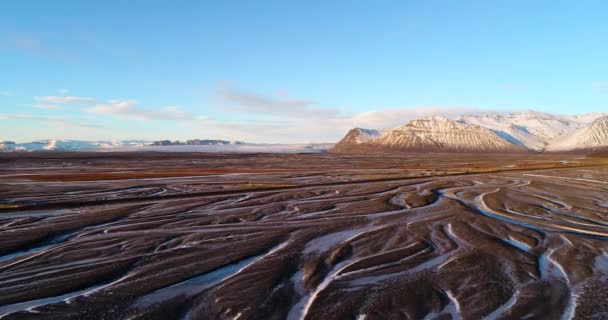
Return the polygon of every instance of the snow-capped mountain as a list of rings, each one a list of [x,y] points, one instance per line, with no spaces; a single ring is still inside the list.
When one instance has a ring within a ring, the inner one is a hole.
[[[546,150],[549,151],[561,151],[581,149],[590,149],[608,146],[608,116],[604,116],[597,119],[590,125],[577,130],[570,134],[562,135],[550,140]]]
[[[350,131],[354,131],[354,133],[355,139],[357,143],[361,143],[369,141],[378,137],[382,134],[381,131],[370,129],[357,128]]]
[[[369,129],[357,128],[353,128],[334,146],[332,150],[335,152],[339,152],[342,150],[347,151],[352,145],[356,145],[367,142],[376,138],[380,136],[381,132],[377,130]]]
[[[437,116],[418,120],[414,120],[404,125],[386,131],[370,140],[366,133],[371,131],[358,129],[352,130],[333,148],[331,152],[340,153],[385,152],[397,151],[402,152],[504,152],[525,152],[526,149],[508,141],[489,129],[476,125],[470,125]]]
[[[462,115],[453,120],[437,116],[411,121],[404,125],[389,129],[380,130],[357,128],[352,129],[332,148],[330,152],[342,153],[393,152],[495,152],[504,153],[533,151],[538,152],[560,152],[585,149],[608,150],[608,113],[593,113],[577,115],[556,115],[532,111],[518,113],[502,114],[494,113]],[[233,152],[324,152],[332,145],[281,145],[253,144],[224,140],[195,139],[183,142],[127,140],[115,141],[45,140],[23,143],[0,141],[0,152],[13,151],[73,151],[80,150],[103,151],[170,151]]]
[[[580,115],[555,115],[546,113],[531,111],[507,114],[499,114],[493,113],[489,114],[471,115],[460,116],[456,120],[462,123],[478,125],[492,130],[499,135],[515,144],[520,145],[532,150],[539,151],[550,150],[549,144],[560,139],[557,137],[565,137],[580,129],[588,126],[597,119],[603,116],[608,116],[608,113],[592,113]]]
[[[461,116],[452,121],[441,117],[433,117],[411,121],[405,125],[384,131],[357,128],[350,131],[331,151],[338,153],[383,152],[394,150],[399,151],[494,152],[521,152],[525,150],[540,152],[545,151],[563,151],[604,147],[608,146],[608,113],[594,113],[579,115],[556,115],[532,111],[519,113],[503,114],[493,113]]]

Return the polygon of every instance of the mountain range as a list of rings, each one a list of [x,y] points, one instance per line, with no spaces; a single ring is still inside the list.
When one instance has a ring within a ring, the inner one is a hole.
[[[238,141],[219,140],[215,139],[196,139],[192,140],[188,140],[183,142],[181,141],[175,141],[167,140],[155,141],[150,144],[152,146],[165,146],[188,145],[220,145],[241,144],[245,144],[244,142]]]
[[[608,113],[595,113],[579,115],[556,115],[532,111],[506,114],[491,113],[460,116],[452,120],[439,116],[434,116],[411,121],[403,125],[391,129],[377,130],[357,128],[351,129],[330,151],[336,153],[371,153],[398,152],[468,152],[507,153],[544,152],[559,152],[594,149],[608,146]]]
[[[265,144],[247,143],[239,141],[216,140],[212,139],[195,139],[182,142],[166,140],[156,141],[132,140],[104,141],[62,140],[42,140],[31,142],[21,143],[17,143],[10,141],[0,141],[0,152],[30,152],[59,151],[84,151],[107,152],[143,152],[147,151],[162,152],[191,152],[224,153],[325,153],[335,144],[329,143],[272,144]]]
[[[103,141],[64,140],[52,140],[41,140],[21,143],[17,143],[10,141],[0,141],[0,152],[17,151],[70,151],[96,149],[105,149],[121,147],[137,147],[151,144],[147,141],[135,140]]]
[[[10,141],[0,141],[0,151],[66,151],[89,150],[94,150],[105,149],[109,150],[131,148],[139,148],[147,146],[173,146],[196,145],[220,145],[243,144],[245,142],[237,141],[233,141],[206,139],[195,139],[182,142],[178,141],[163,140],[157,141],[133,140],[97,141],[71,140],[40,140],[31,142],[17,143]]]
[[[593,113],[578,115],[560,115],[531,111],[505,114],[493,113],[469,114],[450,119],[439,116],[433,116],[410,121],[403,125],[388,129],[373,129],[353,128],[336,144],[253,144],[236,141],[204,139],[187,140],[183,142],[166,140],[156,141],[132,140],[106,141],[58,140],[44,140],[22,143],[8,141],[0,142],[0,152],[13,151],[72,151],[81,150],[104,151],[146,151],[215,152],[253,152],[302,153],[319,152],[349,153],[423,152],[504,153],[547,152],[566,152],[588,150],[595,152],[608,150],[608,113]]]

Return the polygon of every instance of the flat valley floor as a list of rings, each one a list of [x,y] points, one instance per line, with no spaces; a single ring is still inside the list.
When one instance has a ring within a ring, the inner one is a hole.
[[[298,155],[269,155],[142,153],[22,153],[0,154],[0,318],[5,319],[486,319],[607,319],[608,311],[608,159],[569,155],[457,155],[451,154],[352,156],[324,154]]]

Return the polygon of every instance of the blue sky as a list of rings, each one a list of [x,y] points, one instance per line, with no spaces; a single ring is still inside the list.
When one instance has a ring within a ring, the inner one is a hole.
[[[22,0],[3,3],[0,14],[0,140],[27,141],[37,139],[165,139],[216,138],[263,142],[286,142],[335,141],[351,126],[389,127],[426,114],[456,115],[462,112],[532,110],[564,114],[608,111],[608,26],[606,1],[355,1],[153,1],[44,1]]]

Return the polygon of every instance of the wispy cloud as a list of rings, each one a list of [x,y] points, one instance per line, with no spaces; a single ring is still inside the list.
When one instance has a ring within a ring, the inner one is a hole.
[[[0,120],[27,120],[48,121],[54,121],[61,120],[64,118],[57,116],[33,115],[31,114],[0,114]]]
[[[35,101],[54,104],[62,104],[82,102],[93,102],[96,100],[93,98],[88,97],[70,96],[38,96],[34,97]]]
[[[45,110],[59,110],[62,108],[56,105],[50,104],[35,104],[31,106],[33,107],[33,108]]]
[[[41,40],[35,37],[21,35],[17,35],[9,38],[5,41],[5,45],[10,48],[27,51],[33,53],[39,53],[44,50],[45,46]]]
[[[5,96],[5,97],[13,95],[10,93],[12,92],[6,91],[0,91],[0,96]]]
[[[227,112],[241,111],[242,115],[232,120],[223,120],[194,115],[175,106],[168,106],[160,108],[141,107],[137,100],[127,99],[102,102],[98,99],[86,97],[66,95],[67,91],[59,92],[64,95],[36,96],[35,100],[41,103],[31,105],[35,108],[47,110],[57,110],[67,104],[78,104],[79,110],[88,114],[109,116],[125,120],[158,120],[177,121],[184,131],[178,134],[183,136],[186,132],[193,137],[219,138],[255,142],[279,143],[318,142],[330,142],[339,140],[350,128],[359,127],[376,129],[389,128],[404,124],[410,120],[432,115],[440,115],[452,118],[462,114],[476,112],[477,108],[465,107],[414,107],[388,108],[350,114],[340,113],[338,109],[315,107],[316,103],[312,99],[292,98],[285,94],[267,95],[242,90],[231,87],[223,87],[214,92],[214,97],[218,99]],[[59,115],[0,115],[0,120],[20,120],[43,121],[66,127],[83,128],[99,128],[94,124],[89,124],[86,118],[81,121],[72,117],[66,118]],[[170,133],[165,136],[156,138],[174,138]],[[139,127],[151,129],[140,123]],[[254,117],[261,114],[269,117]]]
[[[454,118],[460,115],[480,111],[476,108],[470,107],[443,107],[423,106],[419,107],[409,107],[386,109],[358,113],[344,121],[357,127],[369,128],[376,129],[389,128],[404,124],[408,121],[429,116],[440,115],[449,118]]]
[[[84,109],[85,112],[115,116],[140,120],[190,120],[197,119],[193,115],[181,110],[175,106],[170,106],[155,110],[151,110],[138,107],[138,102],[135,100],[112,100],[107,103],[95,105]]]
[[[79,61],[78,55],[73,52],[65,50],[66,49],[55,46],[53,42],[46,41],[42,35],[5,33],[0,36],[0,47],[21,52],[27,54],[61,60],[69,62],[75,62]]]
[[[277,116],[292,117],[334,117],[338,115],[338,111],[334,109],[313,108],[315,102],[309,99],[295,98],[289,98],[284,95],[276,96],[271,96],[243,90],[228,86],[224,86],[215,90],[215,95],[221,104],[228,108],[246,113],[260,114]]]
[[[106,128],[102,125],[90,123],[84,123],[69,121],[64,121],[66,120],[62,121],[58,121],[54,123],[63,128],[72,128],[93,129],[101,129]]]
[[[270,121],[223,121],[210,119],[199,122],[193,122],[188,124],[192,131],[198,132],[202,135],[231,140],[240,140],[252,142],[279,143],[333,142],[339,141],[350,128],[359,127],[377,129],[389,128],[405,124],[411,120],[434,115],[440,115],[450,118],[454,118],[462,114],[477,112],[479,109],[468,107],[405,107],[401,108],[384,109],[359,113],[348,116],[321,118],[282,118]]]
[[[19,120],[38,121],[50,123],[56,125],[63,127],[88,128],[103,128],[103,126],[97,124],[85,123],[71,119],[60,116],[35,115],[33,114],[0,114],[0,120]]]
[[[274,121],[246,121],[222,121],[210,119],[198,126],[208,132],[214,132],[225,138],[259,142],[282,142],[338,141],[350,128],[357,127],[378,129],[389,128],[404,124],[410,120],[433,115],[441,115],[449,118],[453,118],[461,114],[475,112],[477,108],[465,107],[435,107],[431,106],[394,108],[390,108],[352,114],[341,114],[338,109],[317,107],[313,99],[295,98],[288,97],[284,94],[268,95],[247,91],[229,86],[223,86],[214,92],[216,98],[226,109],[238,111],[253,115],[271,115]]]

